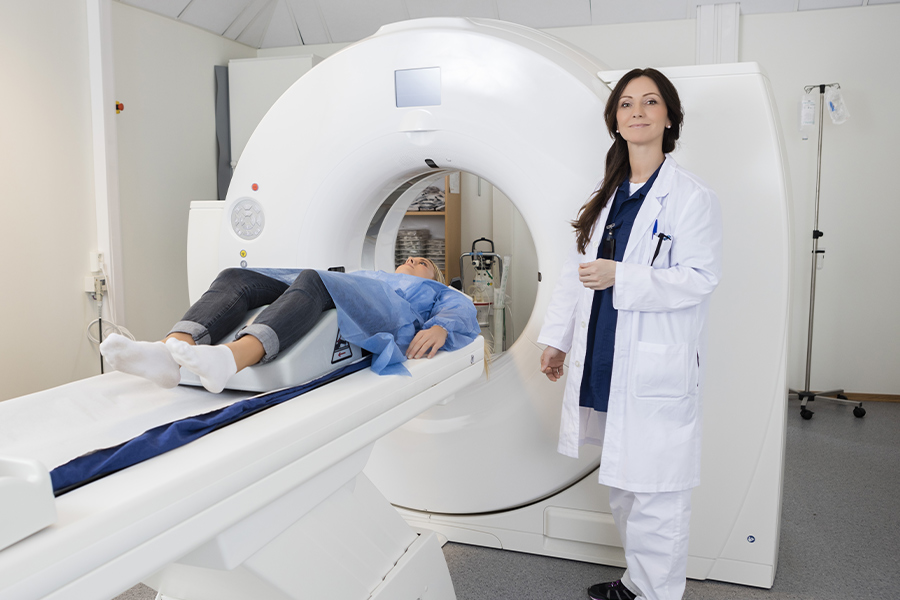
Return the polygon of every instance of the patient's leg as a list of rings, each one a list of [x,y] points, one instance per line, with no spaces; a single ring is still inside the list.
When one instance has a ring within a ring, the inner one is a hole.
[[[100,344],[100,352],[110,365],[116,370],[141,377],[147,379],[164,388],[171,388],[177,386],[180,380],[180,368],[163,342],[151,342],[135,341],[118,334],[112,334]]]
[[[280,350],[287,348],[311,330],[324,310],[334,308],[334,304],[316,271],[308,270],[301,273],[292,285],[263,311],[259,315],[253,323],[240,331],[236,340],[222,345],[192,345],[190,338],[174,339],[177,334],[171,334],[166,344],[176,362],[198,376],[206,389],[214,393],[221,392],[231,376],[245,367],[273,360]]]
[[[271,361],[282,351],[286,350],[310,331],[320,319],[322,312],[336,307],[318,273],[313,270],[303,270],[289,288],[259,314],[253,323],[241,330],[237,335],[238,342],[252,336],[261,343],[265,353],[258,359],[264,363]]]
[[[288,289],[288,285],[278,280],[247,269],[230,268],[222,271],[213,282],[210,287],[173,328],[167,337],[183,334],[190,337],[197,344],[208,344],[217,343],[243,322],[249,310],[275,302]]]

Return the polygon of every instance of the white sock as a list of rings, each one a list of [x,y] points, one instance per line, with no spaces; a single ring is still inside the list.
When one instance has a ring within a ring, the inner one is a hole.
[[[237,368],[233,353],[226,345],[191,345],[174,338],[169,338],[165,344],[176,362],[198,376],[206,389],[213,393],[220,393],[224,388],[229,378],[237,372]]]
[[[175,361],[163,342],[158,342],[135,341],[119,334],[112,334],[99,345],[101,354],[115,370],[141,377],[165,388],[172,388],[179,384],[181,377],[179,365]]]

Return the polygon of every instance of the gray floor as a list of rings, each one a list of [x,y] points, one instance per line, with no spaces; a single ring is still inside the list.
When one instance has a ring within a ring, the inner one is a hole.
[[[810,405],[816,414],[811,421],[801,420],[798,401],[789,402],[782,530],[778,570],[773,589],[763,590],[710,581],[688,581],[685,600],[875,600],[900,598],[900,477],[900,403],[868,402],[864,419],[853,418],[850,407],[820,400]],[[458,600],[586,600],[585,589],[594,582],[618,578],[622,570],[577,562],[450,543],[444,549]],[[114,600],[154,600],[155,592],[139,584]]]

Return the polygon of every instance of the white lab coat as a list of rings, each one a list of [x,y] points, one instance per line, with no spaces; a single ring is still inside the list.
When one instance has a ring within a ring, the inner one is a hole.
[[[579,446],[587,442],[603,445],[599,479],[601,484],[635,492],[664,492],[686,490],[699,485],[701,438],[700,382],[705,358],[704,332],[709,300],[721,274],[722,233],[721,212],[717,197],[699,178],[679,167],[669,155],[636,216],[622,262],[617,264],[612,303],[618,312],[608,413],[578,406],[593,292],[580,283],[577,272],[578,264],[595,260],[599,241],[612,201],[602,210],[585,253],[580,255],[574,242],[553,293],[538,341],[568,353],[568,375],[565,385],[558,451],[577,458]],[[650,264],[659,239],[652,234],[655,222],[657,230],[673,238],[663,242],[656,260]]]

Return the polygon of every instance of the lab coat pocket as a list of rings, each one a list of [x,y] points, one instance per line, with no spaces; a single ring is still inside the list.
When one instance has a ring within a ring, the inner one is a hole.
[[[689,370],[688,365],[688,344],[660,344],[645,342],[638,342],[637,354],[632,379],[634,394],[636,398],[674,400],[684,398],[688,393]]]

